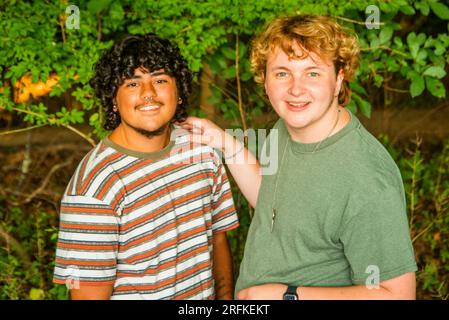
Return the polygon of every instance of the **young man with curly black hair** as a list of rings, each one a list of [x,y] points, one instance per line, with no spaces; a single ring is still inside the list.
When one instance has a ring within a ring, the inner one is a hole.
[[[192,75],[178,48],[165,39],[151,34],[143,36],[129,36],[109,50],[97,63],[91,84],[101,101],[106,117],[104,128],[113,131],[84,157],[72,178],[62,199],[59,237],[57,246],[54,282],[70,285],[72,299],[230,299],[233,295],[232,259],[225,232],[236,228],[238,223],[229,183],[219,156],[212,148],[188,142],[186,133],[174,126],[174,122],[185,119],[191,87]]]

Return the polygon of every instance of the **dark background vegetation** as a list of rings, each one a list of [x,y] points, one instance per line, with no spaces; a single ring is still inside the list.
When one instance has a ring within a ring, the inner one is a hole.
[[[177,43],[196,75],[190,114],[208,117],[226,128],[270,128],[277,119],[262,90],[253,82],[248,59],[250,39],[268,21],[279,15],[299,13],[310,13],[330,15],[358,34],[362,49],[360,69],[351,85],[354,96],[349,108],[355,112],[370,131],[387,147],[399,166],[405,183],[411,234],[419,268],[417,294],[420,299],[447,299],[449,295],[449,103],[445,95],[448,86],[449,6],[446,1],[432,0],[348,1],[333,0],[317,1],[219,0],[197,1],[188,0],[154,1],[132,0],[62,1],[2,1],[0,5],[0,290],[0,299],[68,299],[66,287],[51,282],[57,236],[59,204],[65,188],[79,161],[92,146],[108,133],[101,128],[103,115],[88,83],[92,73],[92,66],[103,50],[124,35],[154,32]],[[242,225],[230,235],[237,275],[252,211],[234,184],[234,196]],[[364,23],[372,12],[365,13],[368,5],[376,5],[381,12],[379,29],[368,29]],[[79,29],[67,28],[65,21],[74,17],[66,9],[69,4],[76,4],[80,11]],[[56,75],[58,84],[46,82]]]

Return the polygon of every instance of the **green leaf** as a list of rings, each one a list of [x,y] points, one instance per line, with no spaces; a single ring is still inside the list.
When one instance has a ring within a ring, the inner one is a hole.
[[[350,84],[350,88],[355,92],[359,94],[367,95],[367,93],[365,89],[358,83],[356,82],[352,82],[351,80]]]
[[[198,72],[200,70],[201,66],[201,61],[197,59],[196,59],[192,61],[190,65],[191,66],[191,70],[194,72]]]
[[[109,7],[111,3],[111,0],[92,0],[88,3],[87,7],[89,11],[90,12],[94,14],[103,11]]]
[[[243,72],[240,77],[241,81],[247,81],[251,79],[252,77],[252,73],[248,72]]]
[[[231,60],[235,60],[235,50],[232,49],[228,47],[224,47],[222,50],[223,53],[225,57]]]
[[[213,93],[208,97],[207,101],[211,104],[215,105],[221,102],[222,99],[221,94],[216,88],[212,88],[211,92]]]
[[[31,289],[29,293],[29,296],[31,300],[40,300],[44,299],[45,295],[44,291],[42,289],[32,288]]]
[[[426,86],[430,93],[436,97],[440,98],[444,98],[446,94],[446,91],[444,86],[442,82],[439,80],[435,78],[429,77],[425,77],[426,85]]]
[[[415,13],[415,11],[413,7],[409,5],[405,5],[407,6],[402,6],[398,9],[402,12],[407,15],[414,15]]]
[[[411,82],[409,90],[411,94],[412,98],[421,95],[425,88],[424,78],[416,72],[412,72],[414,73],[411,73]]]
[[[407,37],[407,43],[409,47],[411,54],[414,59],[416,59],[417,55],[419,50],[420,44],[414,31],[413,33],[409,33]]]
[[[430,7],[436,16],[437,16],[441,19],[445,20],[449,20],[449,7],[439,2],[432,3],[434,2],[432,2],[428,4],[430,4]]]
[[[363,115],[370,119],[371,116],[371,110],[372,108],[370,103],[356,94],[353,94],[352,96],[358,107]]]
[[[403,43],[401,38],[399,37],[394,37],[394,43],[400,48],[404,47],[403,46]]]
[[[375,86],[379,88],[382,84],[384,79],[380,74],[376,74],[374,77],[374,82]]]
[[[97,113],[95,113],[91,115],[89,119],[89,124],[92,125],[99,119],[99,114]]]
[[[388,13],[392,11],[393,7],[389,4],[384,2],[380,2],[380,8],[382,12]]]
[[[419,49],[418,53],[416,57],[416,61],[419,63],[424,65],[425,63],[425,59],[426,59],[428,55],[426,50],[424,49]]]
[[[243,59],[246,55],[247,51],[247,47],[246,44],[241,41],[239,43],[239,59]]]
[[[446,51],[446,50],[445,46],[440,43],[436,43],[435,45],[435,49],[434,51],[435,55],[440,56],[442,56]]]
[[[392,26],[388,25],[388,26],[382,28],[382,29],[380,33],[379,38],[381,44],[388,42],[392,37],[394,31]]]
[[[235,66],[236,65],[233,65],[226,68],[223,73],[223,77],[226,79],[231,79],[235,78],[236,73]]]
[[[430,67],[424,71],[423,76],[428,76],[440,79],[444,77],[446,74],[445,69],[440,66],[432,66]]]
[[[393,57],[390,56],[386,58],[387,70],[389,70],[391,72],[398,72],[400,70],[400,66],[399,65]]]
[[[71,117],[71,121],[74,123],[83,123],[84,121],[84,117],[83,119],[84,113],[85,112],[80,110],[74,109],[72,109],[70,113]]]
[[[370,47],[374,49],[375,49],[379,46],[380,42],[379,39],[375,38],[371,40],[370,43]]]
[[[116,28],[120,27],[120,23],[121,24],[125,14],[121,4],[118,2],[114,2],[111,6],[109,13],[110,18],[114,28]]]
[[[210,57],[212,58],[208,59],[207,63],[209,66],[213,74],[218,74],[221,69],[219,62],[219,61],[223,59],[220,59],[216,54],[212,56]]]
[[[419,10],[420,10],[423,15],[426,16],[429,14],[430,8],[428,3],[426,2],[417,2],[419,3],[415,3],[415,7]]]

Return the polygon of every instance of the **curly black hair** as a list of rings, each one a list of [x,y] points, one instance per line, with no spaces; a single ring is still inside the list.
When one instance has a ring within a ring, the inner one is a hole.
[[[104,129],[109,130],[113,130],[122,122],[119,113],[113,111],[113,105],[118,89],[123,83],[127,79],[131,78],[137,68],[144,68],[150,72],[162,69],[168,74],[175,78],[179,96],[183,100],[178,106],[172,122],[184,120],[187,116],[188,99],[191,92],[192,80],[192,74],[185,59],[181,55],[179,48],[171,44],[169,40],[160,37],[152,33],[145,35],[128,36],[108,50],[104,54],[94,66],[94,75],[90,82],[105,111],[105,121],[103,125]]]

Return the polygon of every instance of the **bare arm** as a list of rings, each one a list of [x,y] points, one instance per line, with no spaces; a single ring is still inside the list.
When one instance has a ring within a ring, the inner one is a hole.
[[[212,122],[208,120],[194,117],[189,117],[186,121],[180,124],[183,128],[192,132],[191,141],[198,143],[206,144],[223,152],[225,162],[241,191],[252,207],[256,206],[258,194],[262,179],[260,172],[260,167],[259,163],[254,155],[246,149],[242,143],[227,133]]]
[[[233,299],[234,286],[233,283],[233,261],[226,234],[226,232],[213,233],[213,274],[215,281],[216,300],[229,300]]]
[[[113,284],[109,285],[89,286],[80,285],[80,289],[71,289],[70,292],[72,300],[109,300],[112,294],[113,288]]]
[[[358,300],[411,300],[416,299],[416,280],[414,271],[379,283],[379,288],[372,288],[362,285],[343,287],[298,287],[297,292],[299,300]],[[281,299],[286,290],[287,286],[283,284],[263,284],[265,285],[255,286],[241,290],[237,295],[238,299],[249,300],[259,299],[264,300],[274,300]]]

